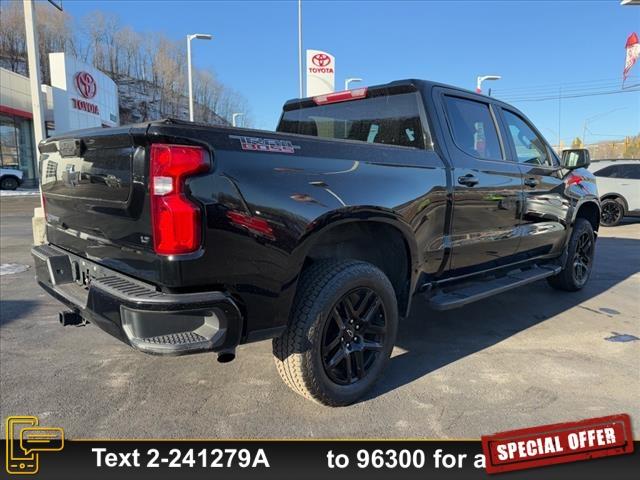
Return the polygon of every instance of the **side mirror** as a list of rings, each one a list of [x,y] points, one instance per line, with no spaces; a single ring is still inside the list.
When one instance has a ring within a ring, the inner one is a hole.
[[[590,164],[590,155],[588,149],[567,149],[562,151],[562,158],[561,163],[564,168],[568,169],[587,168]]]

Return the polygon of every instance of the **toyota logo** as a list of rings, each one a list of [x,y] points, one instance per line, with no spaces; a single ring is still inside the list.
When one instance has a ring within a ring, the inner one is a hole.
[[[80,94],[84,97],[88,99],[95,97],[97,90],[97,84],[92,75],[86,72],[78,72],[75,76],[75,83],[78,90]]]
[[[331,58],[326,54],[322,53],[321,53],[314,55],[312,58],[312,63],[317,66],[320,67],[324,67],[328,66],[331,62]]]

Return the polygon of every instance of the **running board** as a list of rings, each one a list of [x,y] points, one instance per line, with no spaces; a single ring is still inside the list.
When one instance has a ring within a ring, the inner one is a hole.
[[[558,274],[561,270],[561,266],[546,266],[542,267],[534,267],[530,269],[514,272],[492,280],[481,280],[463,287],[446,292],[440,292],[431,297],[429,301],[430,307],[436,310],[447,310],[460,307],[465,305],[521,286]]]

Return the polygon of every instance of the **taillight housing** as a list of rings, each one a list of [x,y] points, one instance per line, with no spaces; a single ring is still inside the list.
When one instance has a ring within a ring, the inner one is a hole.
[[[152,222],[154,251],[159,254],[166,255],[186,254],[199,250],[201,243],[202,215],[199,207],[187,198],[185,191],[185,181],[187,177],[205,172],[210,168],[207,152],[201,147],[193,146],[162,144],[152,144],[150,154],[150,179],[151,216]]]

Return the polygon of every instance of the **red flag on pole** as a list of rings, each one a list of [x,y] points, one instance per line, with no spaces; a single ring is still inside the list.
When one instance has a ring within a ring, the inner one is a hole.
[[[628,76],[631,69],[636,62],[640,54],[640,42],[637,35],[634,31],[628,38],[626,42],[626,56],[625,67],[623,73],[623,85]]]

